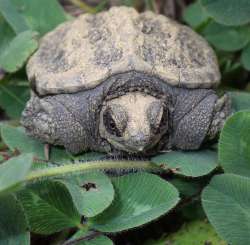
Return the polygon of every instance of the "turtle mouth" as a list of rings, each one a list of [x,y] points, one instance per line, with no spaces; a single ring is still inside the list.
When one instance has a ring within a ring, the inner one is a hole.
[[[151,139],[146,141],[141,140],[141,141],[137,143],[133,142],[128,142],[128,144],[121,143],[116,141],[114,145],[116,145],[117,148],[128,153],[135,154],[144,154],[151,149],[158,143],[158,139],[152,140]]]
[[[127,158],[131,160],[131,158],[138,159],[142,160],[140,159],[142,158],[147,159],[150,157],[155,155],[158,150],[159,146],[159,142],[156,142],[144,147],[144,151],[138,150],[133,147],[133,149],[129,147],[122,145],[122,147],[117,147],[117,143],[114,147],[114,145],[111,145],[111,150],[110,154],[111,158],[113,155],[114,157],[119,156],[125,159],[127,159]]]
[[[145,145],[141,144],[130,146],[132,145],[127,145],[122,142],[117,142],[119,141],[113,142],[111,144],[111,154],[115,154],[120,153],[125,155],[136,156],[150,156],[155,154],[157,146],[159,142],[159,139],[158,139],[156,140],[155,140],[149,144]]]

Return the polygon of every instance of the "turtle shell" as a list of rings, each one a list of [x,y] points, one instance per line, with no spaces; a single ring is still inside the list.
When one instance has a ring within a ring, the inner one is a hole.
[[[220,74],[216,57],[214,52],[203,38],[188,27],[180,24],[162,15],[155,14],[151,12],[138,13],[135,9],[126,7],[113,7],[108,11],[99,13],[95,15],[84,14],[75,19],[62,24],[42,38],[39,49],[30,59],[27,65],[27,75],[39,95],[66,93],[71,93],[92,88],[98,85],[112,75],[130,71],[136,71],[156,76],[172,86],[191,88],[214,88],[220,82]]]

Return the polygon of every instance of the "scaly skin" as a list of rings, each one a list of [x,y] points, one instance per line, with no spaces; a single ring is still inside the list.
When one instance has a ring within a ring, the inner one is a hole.
[[[148,143],[152,148],[145,147],[145,151],[139,153],[146,155],[153,154],[161,150],[170,149],[191,150],[199,148],[204,141],[216,137],[222,126],[226,118],[231,113],[230,100],[226,95],[219,99],[214,90],[206,89],[189,89],[172,87],[162,82],[160,79],[135,72],[130,72],[111,77],[99,86],[94,89],[71,94],[61,94],[39,98],[34,92],[23,113],[22,122],[28,134],[46,143],[61,145],[71,152],[77,153],[89,150],[107,152],[116,152],[120,150],[116,148],[116,144],[112,144],[108,139],[103,138],[100,134],[100,119],[101,111],[104,105],[122,95],[130,93],[129,91],[138,91],[142,94],[149,94],[166,104],[168,115],[167,128],[157,144]],[[143,116],[146,124],[150,124],[151,118]],[[126,112],[132,115],[131,110],[136,110],[136,105]],[[130,153],[129,149],[125,152]],[[131,148],[136,148],[131,145]]]
[[[215,104],[214,108],[213,117],[209,130],[207,134],[207,138],[210,140],[211,140],[217,137],[225,122],[228,116],[232,113],[231,100],[228,94],[225,94],[225,95],[218,99]]]

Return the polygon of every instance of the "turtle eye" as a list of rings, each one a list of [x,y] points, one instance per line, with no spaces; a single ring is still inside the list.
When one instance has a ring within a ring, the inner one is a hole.
[[[159,127],[158,127],[161,132],[163,128],[164,129],[168,128],[169,122],[169,112],[167,108],[165,106],[163,109],[163,112],[160,123],[159,122]]]
[[[158,102],[153,102],[148,109],[148,118],[150,125],[152,133],[156,135],[162,132],[166,129],[168,128],[168,109],[160,103]]]
[[[121,137],[122,135],[116,124],[115,120],[113,118],[110,110],[106,110],[104,114],[103,113],[103,118],[104,124],[106,128],[106,129],[109,133],[118,137]]]

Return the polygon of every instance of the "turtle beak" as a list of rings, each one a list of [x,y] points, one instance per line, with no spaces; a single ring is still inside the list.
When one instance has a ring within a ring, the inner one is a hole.
[[[131,136],[127,143],[127,147],[130,151],[135,152],[142,152],[146,150],[151,144],[150,143],[150,136],[143,134],[145,133],[140,132],[139,133],[133,136]]]

